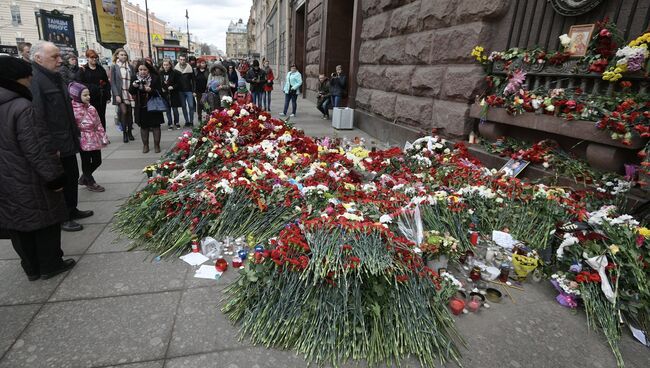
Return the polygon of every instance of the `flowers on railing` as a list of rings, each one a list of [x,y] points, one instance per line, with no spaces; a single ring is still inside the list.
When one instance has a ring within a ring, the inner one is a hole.
[[[645,69],[646,73],[650,72],[650,54],[648,49],[650,45],[650,32],[647,32],[631,42],[626,46],[617,50],[613,61],[614,65],[609,67],[603,74],[603,79],[611,82],[615,82],[622,78],[624,73],[629,72],[637,72]]]

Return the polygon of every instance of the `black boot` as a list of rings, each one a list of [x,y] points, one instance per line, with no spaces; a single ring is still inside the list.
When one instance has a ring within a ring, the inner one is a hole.
[[[132,123],[129,123],[129,125],[127,131],[128,138],[130,141],[134,141],[135,139],[132,133],[132,127],[133,129]]]
[[[127,132],[125,131],[123,131],[123,141],[124,143],[128,143],[129,142],[129,138]]]

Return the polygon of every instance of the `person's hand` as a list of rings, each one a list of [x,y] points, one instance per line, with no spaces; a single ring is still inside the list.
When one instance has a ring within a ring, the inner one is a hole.
[[[137,82],[139,81],[134,81],[132,85],[135,87],[139,87],[141,85]]]
[[[55,192],[62,192],[63,191],[63,187],[60,188],[52,190]]]
[[[173,90],[173,86],[168,86],[168,90]]]
[[[192,93],[193,96],[196,97],[196,93]]]
[[[152,89],[150,87],[146,86],[145,86],[144,90],[147,92],[150,92]]]
[[[118,104],[122,102],[121,98],[120,96],[116,96],[115,99]]]
[[[60,159],[60,151],[56,151],[57,158],[58,156]]]

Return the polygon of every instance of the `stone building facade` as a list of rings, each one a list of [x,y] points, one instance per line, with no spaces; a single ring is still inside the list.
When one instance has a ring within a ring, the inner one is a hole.
[[[361,30],[356,79],[358,86],[355,97],[356,107],[361,110],[356,117],[361,127],[380,138],[399,136],[410,137],[436,130],[441,134],[452,137],[460,137],[469,133],[473,122],[468,116],[470,104],[480,89],[484,76],[482,68],[471,59],[470,52],[475,45],[489,45],[495,31],[494,22],[506,13],[509,1],[503,0],[486,1],[476,0],[421,0],[407,1],[363,0],[361,10],[363,21]]]
[[[484,71],[469,54],[476,45],[482,45],[488,50],[503,50],[512,47],[532,47],[537,44],[550,50],[559,49],[558,36],[568,32],[570,25],[594,23],[607,15],[629,34],[638,34],[648,27],[644,16],[650,9],[648,2],[612,0],[581,14],[563,15],[551,6],[551,2],[530,0],[254,0],[254,6],[267,5],[266,10],[258,9],[256,22],[266,22],[266,26],[257,27],[256,38],[267,37],[267,46],[274,44],[273,55],[285,54],[288,63],[295,62],[305,78],[304,97],[315,99],[319,73],[330,74],[339,63],[349,77],[346,105],[355,108],[355,125],[383,141],[398,143],[433,132],[453,138],[465,138],[477,120],[469,116],[471,105],[484,88]],[[284,45],[271,43],[277,39],[277,32],[269,34],[274,14],[284,6],[290,6],[285,16],[288,38]]]
[[[147,35],[147,16],[145,8],[141,8],[139,4],[132,3],[128,1],[122,1],[122,8],[127,42],[124,47],[131,58],[140,58],[149,56],[148,40]],[[149,30],[151,35],[157,35],[152,37],[151,46],[151,54],[155,58],[155,50],[154,45],[162,44],[165,37],[166,29],[166,22],[156,16],[153,12],[149,11]]]
[[[248,37],[246,24],[244,24],[242,19],[240,19],[236,22],[231,22],[226,33],[226,53],[228,57],[235,58],[245,58],[249,56],[248,41]]]

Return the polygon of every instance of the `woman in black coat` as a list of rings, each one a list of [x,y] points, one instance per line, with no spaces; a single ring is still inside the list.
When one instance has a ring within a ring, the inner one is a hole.
[[[62,191],[66,180],[62,165],[50,141],[44,121],[36,119],[31,100],[32,96],[29,87],[32,71],[31,65],[23,60],[7,56],[0,56],[0,137],[0,224],[0,228],[8,230],[14,248],[20,257],[22,266],[30,281],[50,278],[73,267],[76,261],[62,259],[60,223],[68,219],[68,212]]]
[[[178,107],[180,107],[182,102],[178,90],[178,72],[174,70],[171,60],[166,57],[163,61],[162,67],[160,71],[160,79],[162,87],[162,96],[166,101],[168,105],[168,108],[166,113],[167,117],[168,130],[173,130],[174,126],[178,129],[180,129]],[[172,120],[172,112],[173,114],[173,123]]]
[[[106,107],[107,103],[111,98],[111,88],[107,73],[99,61],[97,53],[94,50],[90,49],[86,51],[88,63],[80,68],[79,81],[88,87],[90,94],[90,103],[98,112],[103,127],[106,131]]]
[[[137,73],[134,80],[129,89],[129,93],[134,97],[135,103],[134,113],[135,117],[135,123],[140,127],[141,135],[143,142],[143,153],[149,153],[149,131],[153,131],[155,153],[161,152],[160,146],[161,132],[160,125],[164,123],[163,113],[156,111],[148,111],[147,104],[150,98],[155,97],[162,96],[162,89],[159,76],[154,73],[153,67],[149,65],[142,60],[138,61],[136,69]]]
[[[237,89],[239,77],[235,68],[233,64],[229,63],[228,65],[227,74],[231,91],[231,95],[233,95],[234,96],[237,91]]]

